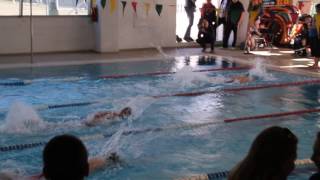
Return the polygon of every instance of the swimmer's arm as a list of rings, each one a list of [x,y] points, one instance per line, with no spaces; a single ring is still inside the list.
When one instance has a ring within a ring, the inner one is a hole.
[[[106,166],[107,162],[107,159],[104,157],[92,157],[94,158],[90,158],[89,161],[89,172],[91,173]]]
[[[111,165],[115,162],[109,159],[110,157],[101,156],[97,156],[97,157],[90,158],[88,162],[89,162],[89,172],[91,173],[95,171],[103,168],[107,166]]]

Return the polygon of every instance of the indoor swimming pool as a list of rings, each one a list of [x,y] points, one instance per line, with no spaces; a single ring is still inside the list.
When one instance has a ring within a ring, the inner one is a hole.
[[[10,69],[2,69],[0,75],[0,172],[15,172],[25,175],[39,174],[42,169],[42,145],[55,135],[66,133],[73,134],[83,139],[91,157],[116,151],[122,159],[122,163],[95,172],[87,179],[94,180],[106,179],[121,180],[147,180],[154,179],[158,180],[177,179],[197,174],[211,173],[229,170],[245,156],[255,136],[265,128],[275,125],[289,128],[299,137],[298,159],[305,159],[311,156],[313,143],[319,128],[319,98],[320,82],[315,78],[264,69],[263,60],[257,60],[255,67],[248,67],[220,57],[206,57],[192,56],[163,60],[49,67]],[[132,107],[132,115],[126,119],[122,119],[92,127],[85,127],[82,122],[89,115],[102,110],[118,111],[125,107]],[[288,178],[292,180],[307,179],[313,171],[301,170]],[[241,83],[236,77],[250,77],[248,82]],[[316,110],[312,113],[302,110]]]

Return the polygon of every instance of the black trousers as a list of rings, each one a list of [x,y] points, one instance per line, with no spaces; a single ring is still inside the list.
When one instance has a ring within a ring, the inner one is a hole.
[[[210,44],[211,49],[213,52],[214,48],[216,39],[216,28],[214,28],[213,27],[212,32],[208,32],[211,34],[203,33],[199,32],[198,37],[198,41],[197,41],[201,46],[204,50],[206,48],[206,44]],[[202,34],[203,36],[201,39]]]
[[[226,25],[223,38],[223,47],[226,48],[228,47],[228,42],[231,32],[232,30],[234,34],[234,37],[233,41],[232,46],[235,47],[237,38],[237,36],[238,22],[237,24],[229,22],[227,23],[226,24]]]

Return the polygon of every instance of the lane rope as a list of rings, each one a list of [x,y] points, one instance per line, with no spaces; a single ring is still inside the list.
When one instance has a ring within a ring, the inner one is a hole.
[[[242,91],[247,91],[263,89],[274,88],[283,87],[300,86],[305,85],[318,84],[320,83],[320,79],[311,79],[313,80],[298,81],[294,82],[278,83],[263,84],[259,85],[249,86],[238,87],[230,88],[224,88],[213,90],[204,91],[190,92],[180,93],[172,94],[168,94],[152,96],[152,97],[157,98],[169,97],[173,97],[178,96],[176,97],[183,96],[181,97],[188,96],[198,96],[206,94],[210,94],[222,92],[230,92],[230,93]]]
[[[251,86],[238,87],[230,88],[224,88],[213,90],[206,91],[188,92],[172,94],[169,94],[150,96],[154,98],[175,97],[189,97],[198,96],[206,94],[212,94],[222,92],[230,92],[230,93],[242,91],[246,91],[263,89],[283,87],[298,86],[316,84],[320,84],[320,79],[311,79],[313,80],[297,81],[298,82],[277,83],[266,84]],[[98,101],[81,102],[75,103],[62,104],[50,105],[43,105],[35,106],[35,109],[40,110],[53,109],[69,107],[75,107],[92,105],[93,104],[103,102],[100,100],[96,100]],[[3,113],[9,111],[6,109],[0,109],[0,114],[1,112]]]
[[[103,79],[116,79],[133,77],[152,76],[164,75],[168,75],[178,73],[176,72],[166,71],[162,71],[160,72],[140,73],[127,74],[117,75],[106,75],[98,76],[98,78]],[[219,68],[209,69],[195,70],[191,72],[205,72],[224,71],[228,71],[247,70],[251,68],[245,67],[232,67],[230,68]],[[0,86],[25,86],[38,81],[34,80],[21,80],[23,81],[4,82],[0,82]],[[83,79],[79,77],[74,77],[76,78],[68,78],[60,80],[58,80],[64,82],[73,81],[77,81]],[[56,80],[52,80],[53,82],[58,81]]]
[[[0,82],[0,86],[25,86],[31,84],[31,81],[29,80],[23,80],[25,81],[20,81],[6,82]]]
[[[213,180],[218,179],[227,178],[230,172],[231,171],[219,171],[217,172],[205,174],[193,175],[194,176],[184,177],[176,180]],[[299,159],[301,160],[296,160],[295,163],[296,167],[295,172],[297,169],[304,168],[306,166],[310,166],[316,169],[314,163],[309,159]],[[292,173],[294,174],[294,170]]]
[[[164,71],[160,71],[162,72],[158,72],[142,73],[125,74],[119,75],[105,75],[99,76],[99,78],[106,79],[117,79],[133,77],[153,76],[165,75],[174,74],[178,72]],[[242,70],[246,70],[251,69],[248,67],[233,67],[229,68],[217,68],[211,69],[195,70],[191,72],[206,72],[223,71],[233,71]]]
[[[250,120],[256,120],[260,119],[273,118],[304,114],[320,112],[320,108],[318,109],[311,109],[292,111],[288,112],[274,113],[267,114],[254,116],[250,116],[237,118],[224,119],[223,121],[213,121],[201,123],[192,123],[175,125],[164,127],[151,128],[135,129],[128,130],[123,132],[122,134],[127,136],[128,135],[135,135],[143,133],[164,131],[182,129],[193,129],[207,126],[215,124],[231,123],[236,122]],[[16,150],[20,150],[32,148],[44,145],[46,142],[41,141],[41,142],[26,144],[20,144],[5,146],[0,147],[0,152],[6,152]],[[83,141],[94,140],[112,137],[116,132],[112,132],[110,133],[100,134],[88,135],[80,137]]]

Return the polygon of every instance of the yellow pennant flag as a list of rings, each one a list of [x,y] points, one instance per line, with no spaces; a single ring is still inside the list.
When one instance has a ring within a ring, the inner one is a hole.
[[[110,0],[110,12],[112,15],[115,10],[116,10],[117,6],[117,0]]]
[[[146,3],[145,1],[144,6],[144,7],[146,14],[147,17],[149,15],[150,7],[150,3]]]

